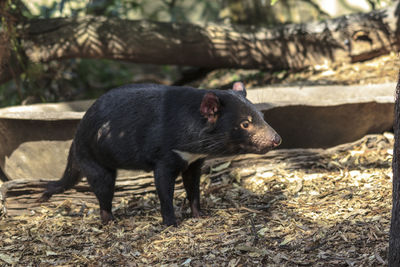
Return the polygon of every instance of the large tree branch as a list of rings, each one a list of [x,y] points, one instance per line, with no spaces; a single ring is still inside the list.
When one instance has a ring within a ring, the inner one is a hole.
[[[356,14],[325,21],[294,25],[287,25],[270,29],[262,28],[246,28],[230,26],[210,25],[202,26],[194,24],[172,23],[110,19],[100,17],[44,19],[31,20],[20,27],[19,34],[22,47],[29,61],[44,62],[68,58],[103,58],[123,60],[142,63],[188,65],[215,68],[229,67],[234,68],[257,68],[274,70],[289,69],[299,69],[328,62],[347,62],[364,60],[397,49],[398,39],[397,31],[398,11],[396,14],[396,4],[386,9],[365,14]],[[0,73],[0,82],[10,78],[4,63]]]

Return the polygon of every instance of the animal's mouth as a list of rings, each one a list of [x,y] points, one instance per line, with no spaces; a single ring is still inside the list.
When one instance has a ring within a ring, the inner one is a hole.
[[[277,134],[276,133],[272,139],[272,143],[274,147],[275,147],[279,146],[282,142],[282,138]]]
[[[245,144],[241,144],[241,148],[243,151],[243,153],[247,153],[264,154],[277,147],[281,144],[282,140],[280,136],[276,134],[271,138],[265,139],[263,139],[255,137],[252,142]]]
[[[253,144],[250,144],[246,145],[241,145],[241,152],[244,153],[264,154],[265,154],[274,148],[276,146],[269,145],[271,146],[261,146]]]

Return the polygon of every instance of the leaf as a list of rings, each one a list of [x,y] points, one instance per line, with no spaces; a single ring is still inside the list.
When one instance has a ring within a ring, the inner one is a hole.
[[[54,256],[59,255],[55,252],[51,251],[46,251],[46,256]]]
[[[18,260],[16,259],[11,257],[11,256],[1,253],[0,254],[0,260],[1,260],[7,263],[8,264],[12,265],[18,263]]]
[[[271,0],[271,6],[275,5],[278,1],[279,0]]]
[[[265,227],[261,229],[257,232],[259,234],[257,235],[264,236],[266,235],[264,234],[270,230],[270,228],[269,227]]]
[[[190,264],[191,260],[190,258],[186,259],[181,265],[182,266],[188,266]]]
[[[98,229],[94,227],[92,227],[91,230],[96,233],[103,233],[103,231]]]
[[[232,161],[228,161],[228,162],[223,163],[214,168],[212,168],[210,169],[214,172],[219,172],[223,170],[228,168],[230,166],[231,162]]]
[[[239,258],[235,259],[231,259],[228,264],[228,267],[233,267],[237,266],[240,260]]]
[[[287,244],[293,240],[294,240],[295,237],[293,236],[286,236],[284,240],[278,245],[283,246]]]
[[[258,249],[258,248],[245,245],[240,245],[235,247],[237,248],[235,249],[242,251],[250,252],[251,253],[255,253],[259,255],[264,256],[268,254],[268,251],[264,249]]]

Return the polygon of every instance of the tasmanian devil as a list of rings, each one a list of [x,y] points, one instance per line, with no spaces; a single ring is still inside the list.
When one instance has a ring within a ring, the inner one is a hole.
[[[149,84],[126,85],[110,91],[99,98],[88,110],[79,124],[70,149],[66,168],[61,180],[49,182],[40,200],[46,202],[54,193],[61,193],[77,184],[84,175],[87,179],[100,204],[100,214],[103,224],[113,219],[112,204],[117,169],[140,169],[154,172],[156,189],[160,200],[163,223],[167,225],[176,225],[173,203],[173,196],[175,180],[181,173],[193,217],[200,216],[200,204],[199,181],[204,158],[210,155],[230,155],[246,153],[262,154],[281,144],[281,138],[264,120],[262,115],[246,97],[246,91],[242,82],[236,82],[231,90],[203,90],[187,87],[179,87]]]

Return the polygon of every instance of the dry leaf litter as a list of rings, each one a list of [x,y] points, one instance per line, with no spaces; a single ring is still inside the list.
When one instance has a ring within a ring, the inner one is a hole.
[[[296,154],[299,150],[288,150],[284,153],[278,151],[269,158],[258,157],[240,158],[227,161],[210,161],[211,167],[201,179],[203,217],[199,219],[190,218],[184,191],[178,191],[175,195],[176,214],[180,223],[178,227],[166,227],[161,224],[158,198],[153,194],[123,199],[114,205],[117,221],[105,226],[100,223],[97,204],[83,202],[76,204],[67,201],[57,206],[47,203],[27,216],[0,218],[0,266],[14,265],[19,266],[172,266],[381,266],[386,264],[391,210],[391,169],[393,134],[368,136],[355,143],[326,150],[315,150],[313,158],[301,154],[294,160],[282,155]]]

